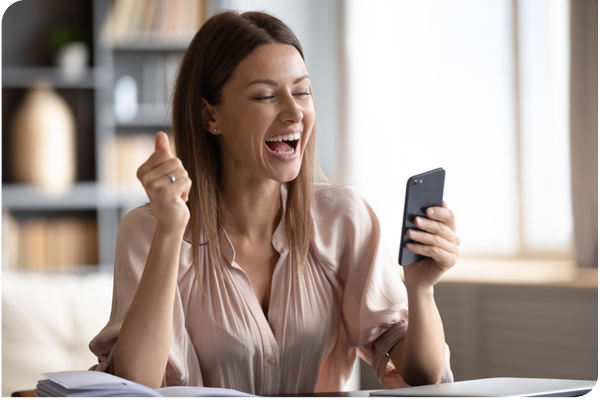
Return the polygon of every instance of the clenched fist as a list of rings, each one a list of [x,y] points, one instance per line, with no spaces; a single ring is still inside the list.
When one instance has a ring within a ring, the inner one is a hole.
[[[170,150],[168,136],[163,132],[158,132],[155,142],[155,150],[145,163],[141,165],[137,171],[137,177],[143,185],[155,213],[159,227],[168,231],[183,231],[188,223],[190,216],[189,210],[186,204],[192,183],[180,160],[172,154]]]

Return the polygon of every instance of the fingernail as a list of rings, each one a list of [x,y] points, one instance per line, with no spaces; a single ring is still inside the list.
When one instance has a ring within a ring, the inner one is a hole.
[[[408,243],[406,244],[407,248],[411,248],[410,249],[414,248],[414,244],[412,243]]]
[[[433,208],[429,208],[427,211],[427,212],[429,215],[433,215],[435,214],[435,210]]]
[[[420,224],[422,221],[420,217],[416,217],[415,219],[415,223],[418,224]]]

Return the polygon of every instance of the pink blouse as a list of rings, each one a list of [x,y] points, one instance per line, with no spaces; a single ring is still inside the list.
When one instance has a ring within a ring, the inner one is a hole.
[[[172,343],[162,386],[181,385],[223,387],[259,395],[341,391],[350,376],[357,351],[371,365],[379,381],[387,388],[404,386],[403,382],[387,353],[405,334],[408,322],[407,294],[394,260],[381,241],[379,223],[372,208],[351,188],[317,184],[315,188],[313,250],[302,274],[291,261],[283,216],[273,236],[272,244],[280,256],[273,273],[268,318],[259,304],[247,275],[235,261],[235,251],[225,232],[221,235],[221,244],[227,264],[222,278],[213,264],[207,246],[200,246],[200,275],[205,288],[205,296],[196,283],[188,231],[182,240],[177,289],[174,308]],[[146,205],[132,210],[123,219],[118,230],[115,259],[113,303],[109,322],[90,344],[91,351],[98,356],[99,363],[90,369],[110,372],[119,332],[142,275],[156,225],[153,207]],[[444,382],[453,381],[447,345]]]

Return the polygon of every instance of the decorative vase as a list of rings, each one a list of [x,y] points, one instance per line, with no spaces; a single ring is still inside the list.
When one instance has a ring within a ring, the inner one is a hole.
[[[29,90],[14,116],[10,130],[11,154],[11,168],[13,177],[17,182],[38,185],[51,192],[62,192],[74,182],[76,174],[75,149],[75,122],[73,114],[65,100],[46,82],[38,82]]]

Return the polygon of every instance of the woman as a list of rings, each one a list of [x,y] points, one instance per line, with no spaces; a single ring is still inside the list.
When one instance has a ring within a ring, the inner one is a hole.
[[[89,345],[100,361],[94,367],[152,387],[182,385],[226,387],[260,395],[342,390],[350,374],[357,350],[372,365],[377,377],[388,388],[453,380],[441,322],[433,297],[433,286],[457,260],[459,242],[452,212],[445,207],[428,209],[430,218],[416,221],[423,231],[411,235],[418,243],[410,251],[434,257],[405,268],[406,288],[399,277],[394,261],[380,241],[380,226],[371,208],[351,188],[315,184],[315,106],[300,44],[286,24],[267,14],[225,12],[209,19],[193,39],[182,61],[174,92],[173,127],[178,158],[171,154],[166,133],[157,134],[155,151],[137,172],[151,202],[130,212],[122,219],[117,238],[113,307],[108,324]],[[408,325],[408,303],[411,317]]]

